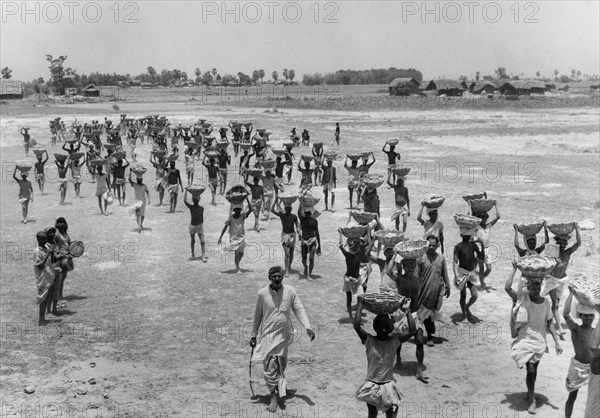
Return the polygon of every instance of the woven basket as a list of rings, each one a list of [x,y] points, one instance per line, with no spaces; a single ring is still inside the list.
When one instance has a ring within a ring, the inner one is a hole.
[[[262,128],[260,129],[256,129],[256,130],[258,133],[259,134],[262,136],[267,130],[268,129],[264,129]]]
[[[338,155],[338,153],[336,152],[326,152],[328,153],[324,153],[324,157],[327,159],[332,161],[336,159]]]
[[[470,204],[473,212],[487,212],[491,210],[497,202],[495,200],[487,199],[474,199],[470,201]]]
[[[252,127],[252,123],[244,123],[242,124],[246,129],[250,129],[248,128]]]
[[[600,302],[600,285],[597,277],[593,278],[583,277],[585,276],[577,276],[572,279],[572,283],[575,297],[580,304],[590,306],[594,306]]]
[[[392,314],[402,307],[405,297],[395,293],[371,293],[362,295],[357,296],[362,300],[363,307],[370,312],[377,315],[388,315]]]
[[[240,185],[235,185],[230,190],[226,192],[225,197],[230,203],[238,205],[244,202],[249,193],[244,186]]]
[[[59,161],[63,162],[67,160],[68,156],[69,155],[56,153],[55,152],[54,156],[57,161]]]
[[[272,152],[276,157],[280,157],[284,155],[286,151],[287,150],[275,149],[271,149]]]
[[[523,276],[534,278],[543,278],[553,271],[557,261],[554,258],[537,255],[533,255],[531,256],[523,257],[516,262],[517,267]]]
[[[210,151],[205,151],[204,155],[210,159],[215,159],[219,156],[219,152],[215,150],[208,150]]]
[[[154,150],[151,152],[155,157],[160,158],[164,157],[166,153],[166,151],[162,150]]]
[[[114,151],[116,149],[116,145],[115,144],[111,144],[107,143],[108,144],[103,144],[103,146],[104,146],[106,150],[110,150]]]
[[[323,142],[314,142],[313,145],[314,148],[318,150],[319,149],[323,148]]]
[[[261,177],[263,174],[263,169],[251,168],[245,171],[246,174],[248,174],[248,176],[257,177]]]
[[[126,156],[126,152],[124,151],[120,151],[113,153],[114,158],[118,161],[124,159]]]
[[[362,154],[348,154],[347,156],[350,160],[354,161],[358,161],[362,156]]]
[[[289,150],[290,150],[294,147],[294,143],[292,142],[285,142],[283,145]]]
[[[371,152],[364,152],[361,154],[361,158],[366,159],[371,155]]]
[[[302,155],[301,158],[304,162],[309,162],[309,163],[313,161],[314,159],[314,157],[309,155]]]
[[[296,195],[289,195],[281,196],[280,194],[279,199],[283,202],[284,206],[288,206],[293,204],[298,198],[298,196]]]
[[[455,221],[460,228],[470,229],[475,227],[480,224],[481,220],[480,218],[474,216],[463,214],[456,214],[456,212],[453,216]]]
[[[385,181],[385,180],[384,176],[376,174],[369,174],[363,177],[363,183],[369,188],[377,188],[381,186]]]
[[[575,222],[570,222],[566,223],[556,223],[547,225],[548,230],[557,236],[565,236],[570,234],[574,231],[576,226]]]
[[[229,144],[229,142],[224,141],[222,142],[217,142],[216,145],[219,150],[224,150],[228,148]]]
[[[316,205],[320,200],[320,198],[312,196],[313,195],[301,195],[303,196],[299,196],[300,203],[301,203],[303,207],[311,207]]]
[[[206,185],[202,184],[193,184],[195,185],[188,186],[187,185],[186,190],[194,196],[200,196],[206,189]]]
[[[70,159],[73,160],[78,160],[84,157],[85,154],[82,152],[78,152],[70,154]]]
[[[130,167],[130,171],[137,175],[142,175],[146,173],[147,169],[147,168],[139,164],[135,164]]]
[[[467,202],[469,202],[476,199],[484,199],[485,197],[485,195],[483,193],[481,194],[465,195],[461,197]]]
[[[433,197],[427,199],[423,201],[424,206],[425,206],[430,209],[436,209],[440,207],[441,207],[445,200],[445,198],[441,196],[431,196]]]
[[[265,160],[260,163],[260,164],[262,168],[267,169],[271,169],[275,167],[276,161],[272,160]]]
[[[542,229],[543,228],[543,224],[542,222],[536,222],[538,223],[524,224],[517,225],[517,227],[518,231],[525,236],[537,235]]]
[[[421,258],[428,248],[428,241],[422,240],[410,240],[406,241],[402,241],[395,246],[395,250],[402,258],[409,259],[416,259]]]
[[[42,157],[46,151],[47,150],[36,150],[34,149],[33,151],[36,157]]]
[[[97,158],[99,159],[92,160],[90,163],[95,166],[103,166],[107,164],[107,160],[103,158]]]
[[[77,142],[78,142],[78,138],[77,137],[73,137],[71,138],[66,138],[65,141],[66,143],[73,144]]]
[[[400,177],[404,177],[409,174],[409,173],[411,170],[411,168],[407,167],[396,167],[392,169],[392,171],[396,176]]]
[[[184,144],[185,145],[191,148],[195,148],[198,144],[194,141],[185,141]]]
[[[356,226],[344,227],[340,228],[342,235],[349,239],[360,238],[364,236],[367,232],[367,227],[362,225],[358,226]]]
[[[399,143],[399,139],[392,139],[385,142],[389,145],[393,145],[394,146],[398,144]]]
[[[363,212],[352,212],[351,216],[355,221],[361,225],[366,225],[370,223],[372,221],[377,218],[377,214],[375,213]]]
[[[16,162],[16,167],[19,171],[23,172],[27,172],[31,170],[33,168],[33,164],[31,162],[27,161],[22,161],[17,163]]]
[[[69,249],[69,253],[74,257],[80,257],[85,252],[84,245],[81,241],[74,241],[70,244]]]
[[[179,154],[174,154],[176,155],[169,155],[166,159],[168,162],[173,161],[177,161],[179,158]]]
[[[403,241],[404,235],[403,233],[393,229],[387,229],[383,230],[375,231],[374,235],[383,246],[385,248],[391,248],[395,247],[399,243]]]
[[[251,145],[249,144],[240,144],[240,149],[243,151],[249,151],[251,149]]]

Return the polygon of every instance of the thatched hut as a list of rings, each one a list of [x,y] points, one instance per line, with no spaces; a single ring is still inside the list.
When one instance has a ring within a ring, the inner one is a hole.
[[[23,99],[23,83],[20,81],[8,79],[0,78],[0,100],[13,99]]]
[[[418,81],[413,78],[395,78],[389,85],[389,95],[407,96],[411,94],[418,94],[420,85]]]
[[[85,86],[82,91],[82,95],[85,97],[100,97],[100,89],[96,88],[94,84],[90,84],[86,86]]]
[[[463,92],[465,91],[459,82],[454,80],[440,79],[438,80],[431,80],[427,85],[424,90],[427,91],[436,91],[438,95],[455,96],[462,96]]]

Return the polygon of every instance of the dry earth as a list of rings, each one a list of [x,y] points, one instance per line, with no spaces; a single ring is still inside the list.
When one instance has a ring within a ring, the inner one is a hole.
[[[444,323],[437,323],[442,343],[426,350],[429,384],[415,380],[414,344],[405,344],[402,367],[396,369],[398,385],[405,397],[402,416],[525,416],[525,371],[517,368],[510,356],[509,299],[502,288],[514,256],[512,223],[543,217],[551,221],[599,221],[599,108],[570,108],[547,110],[435,110],[419,112],[351,112],[296,110],[272,111],[252,108],[155,103],[123,104],[119,112],[102,103],[89,105],[1,106],[1,208],[2,272],[0,281],[2,416],[206,416],[251,417],[268,415],[265,409],[268,400],[259,364],[252,368],[254,398],[248,382],[249,336],[257,290],[267,284],[266,271],[270,265],[282,264],[279,221],[262,222],[262,232],[247,231],[249,248],[243,262],[244,276],[233,274],[233,259],[218,252],[216,243],[227,214],[227,203],[221,195],[216,206],[205,203],[208,263],[189,261],[188,211],[180,201],[176,214],[157,206],[157,193],[152,193],[152,206],[147,211],[146,230],[138,234],[126,207],[112,206],[108,218],[100,215],[94,194],[95,185],[85,181],[78,200],[70,184],[65,206],[60,206],[55,170],[50,168],[46,194],[40,197],[37,187],[28,225],[21,224],[17,184],[11,179],[14,162],[23,158],[19,125],[31,125],[33,137],[53,151],[49,144],[48,119],[61,116],[70,123],[73,114],[83,121],[107,117],[117,120],[120,113],[137,116],[160,113],[175,123],[190,123],[203,116],[218,127],[235,118],[275,132],[274,145],[294,127],[310,130],[312,138],[332,146],[334,122],[342,124],[342,152],[373,150],[378,160],[373,171],[384,174],[386,165],[380,150],[386,138],[401,137],[402,160],[414,168],[407,182],[413,202],[407,236],[420,237],[423,229],[415,219],[420,201],[433,194],[447,197],[440,216],[446,230],[446,257],[460,238],[451,213],[467,211],[461,195],[486,190],[498,203],[502,218],[493,230],[493,271],[488,281],[493,290],[482,293],[473,310],[480,322],[473,324],[459,320],[458,291],[443,302]],[[319,219],[324,251],[315,269],[318,279],[311,283],[294,275],[285,282],[297,288],[318,338],[310,343],[301,328],[291,348],[287,375],[290,389],[281,416],[341,417],[366,415],[366,407],[353,398],[366,373],[366,354],[345,315],[345,297],[341,290],[344,261],[337,247],[337,228],[346,222],[348,202],[345,169],[340,171],[335,213],[324,212]],[[45,328],[37,327],[36,292],[31,263],[36,231],[52,224],[59,215],[68,218],[70,236],[87,244],[87,253],[78,260],[66,283],[68,313]],[[538,376],[539,417],[564,417],[564,380],[573,351],[570,341],[564,341],[565,353],[556,356],[552,342],[541,363]],[[598,229],[583,232],[583,246],[573,257],[570,271],[598,275]],[[380,190],[383,224],[390,225],[393,194],[384,188]],[[582,416],[588,389],[581,390],[573,416]],[[150,146],[138,147],[141,160],[148,161]],[[23,387],[35,385],[35,394],[24,394]],[[375,272],[370,288],[376,288],[380,277]],[[147,182],[153,187],[154,175],[147,175]],[[370,313],[365,326],[372,330]],[[128,204],[133,197],[128,185]]]

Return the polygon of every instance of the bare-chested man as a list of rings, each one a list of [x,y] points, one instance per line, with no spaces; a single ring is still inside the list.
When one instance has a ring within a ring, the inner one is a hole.
[[[314,209],[306,207],[303,210],[303,216],[300,217],[301,235],[301,251],[302,263],[304,267],[304,277],[309,280],[313,280],[312,275],[314,267],[314,263],[315,253],[319,255],[321,254],[321,245],[318,227],[318,221],[312,216],[312,212]],[[307,263],[307,256],[308,258],[308,266]]]
[[[479,260],[483,260],[485,256],[485,250],[480,248],[476,243],[471,241],[471,234],[467,234],[467,231],[461,231],[462,242],[455,245],[454,250],[454,261],[453,265],[454,275],[454,284],[460,292],[460,305],[462,314],[467,317],[468,321],[472,322],[474,318],[470,310],[471,306],[474,304],[478,297],[476,285],[478,281],[478,277],[475,272]],[[466,294],[467,286],[471,294],[470,300],[466,303]]]
[[[410,215],[410,202],[408,189],[404,186],[404,178],[398,178],[395,183],[392,182],[390,177],[392,172],[388,171],[388,178],[387,182],[390,187],[394,189],[395,197],[395,202],[396,208],[393,213],[391,219],[395,224],[396,229],[399,230],[399,223],[400,217],[402,217],[403,227],[402,233],[406,231],[407,224],[407,220]]]
[[[170,212],[174,213],[176,209],[179,190],[183,191],[182,182],[180,172],[175,166],[175,161],[170,161],[170,166],[167,170],[167,182],[166,189],[170,194]]]
[[[281,242],[284,252],[285,277],[289,276],[293,259],[299,225],[298,217],[292,213],[292,204],[284,206],[284,212],[282,212],[273,210],[273,213],[280,218],[282,226]]]
[[[365,247],[361,246],[360,238],[347,239],[348,251],[343,247],[343,236],[340,228],[338,229],[339,235],[339,247],[345,257],[346,265],[346,272],[344,276],[344,284],[342,289],[346,294],[346,304],[349,317],[353,319],[351,308],[352,300],[352,295],[358,293],[360,287],[363,287],[363,293],[366,289],[367,273],[363,265],[363,258],[369,256],[373,243],[371,239],[371,227],[368,226],[366,238],[367,246]]]

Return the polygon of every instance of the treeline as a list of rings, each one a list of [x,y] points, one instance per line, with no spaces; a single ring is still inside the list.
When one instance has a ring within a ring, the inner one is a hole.
[[[398,69],[394,67],[386,69],[352,70],[339,70],[333,73],[320,74],[322,73],[305,74],[302,79],[302,83],[306,85],[335,84],[347,85],[360,84],[387,84],[396,78],[402,77],[413,78],[420,83],[423,78],[422,73],[414,68],[404,69]]]

